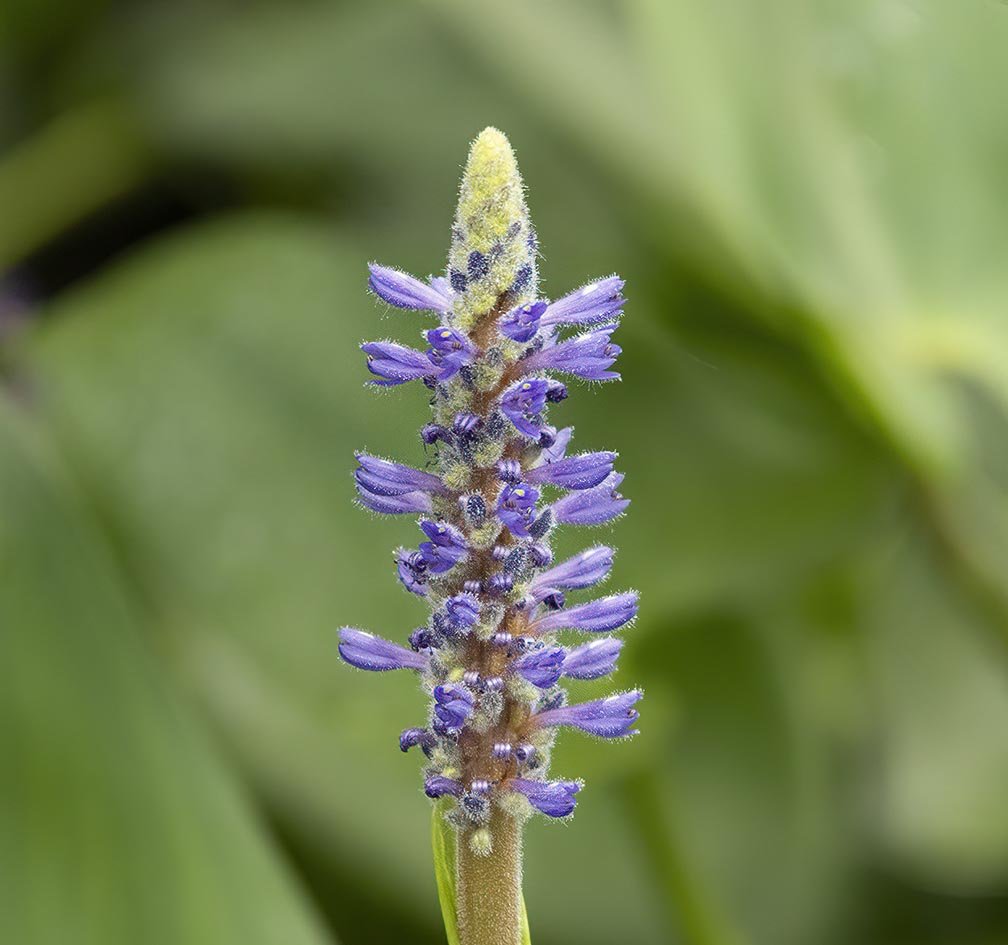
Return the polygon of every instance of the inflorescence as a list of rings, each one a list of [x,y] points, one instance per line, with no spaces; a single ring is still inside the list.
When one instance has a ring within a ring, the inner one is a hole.
[[[387,340],[361,345],[376,386],[392,386],[419,380],[430,390],[433,421],[419,431],[423,445],[436,454],[429,472],[360,452],[355,477],[360,504],[378,513],[417,515],[424,539],[417,549],[396,551],[397,575],[407,590],[428,600],[431,615],[403,646],[351,627],[341,628],[339,653],[350,665],[367,670],[415,669],[432,698],[428,723],[401,733],[402,751],[418,746],[426,757],[425,790],[430,798],[455,797],[452,820],[467,832],[473,852],[489,852],[493,841],[486,828],[492,805],[519,819],[536,810],[555,818],[572,814],[581,781],[547,779],[555,729],[566,725],[606,739],[635,735],[639,689],[568,705],[562,679],[598,679],[614,671],[623,642],[610,634],[635,619],[639,596],[631,590],[568,607],[566,595],[604,581],[613,565],[613,549],[598,544],[558,564],[553,561],[549,538],[556,525],[601,525],[621,515],[629,503],[617,490],[624,476],[614,471],[615,452],[569,453],[572,430],[547,424],[547,408],[567,398],[568,390],[555,374],[596,382],[620,379],[611,369],[621,349],[611,341],[624,307],[623,280],[615,275],[593,282],[553,302],[537,297],[537,244],[513,152],[504,134],[488,127],[472,144],[460,189],[447,275],[422,281],[400,271],[372,264],[368,288],[391,306],[436,314],[442,324],[423,332],[428,347],[422,351]],[[566,630],[590,635],[587,641],[571,647],[558,642]]]

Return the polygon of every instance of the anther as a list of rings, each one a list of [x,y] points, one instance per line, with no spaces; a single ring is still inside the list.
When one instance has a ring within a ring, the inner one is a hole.
[[[497,465],[498,478],[502,481],[512,483],[520,481],[522,472],[520,464],[515,459],[508,459],[504,460],[500,460]]]
[[[544,567],[551,563],[553,559],[552,553],[548,547],[540,543],[533,543],[529,548],[529,554],[536,567]]]
[[[504,573],[497,573],[490,577],[487,583],[487,590],[492,594],[502,595],[510,591],[514,583],[512,575]]]
[[[471,434],[479,424],[480,418],[474,414],[470,413],[457,413],[453,422],[452,428],[457,435],[462,436],[467,436]]]
[[[536,754],[536,750],[534,746],[530,744],[523,744],[514,749],[514,755],[519,764],[523,765],[527,765],[531,764]]]

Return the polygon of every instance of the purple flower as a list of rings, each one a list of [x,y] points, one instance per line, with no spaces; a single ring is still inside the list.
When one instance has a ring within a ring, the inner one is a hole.
[[[426,650],[433,650],[439,646],[439,642],[436,634],[434,630],[426,626],[414,628],[408,638],[408,642],[412,649],[418,652]]]
[[[549,688],[557,683],[563,671],[565,652],[563,648],[558,646],[551,646],[533,650],[518,659],[513,665],[513,669],[529,682],[540,688]]]
[[[456,630],[464,630],[474,625],[479,620],[480,606],[476,597],[470,593],[462,593],[449,598],[445,604],[446,617],[449,624]]]
[[[533,522],[534,507],[539,497],[538,490],[524,483],[507,484],[500,494],[497,504],[497,514],[500,519],[516,537],[529,537],[529,527]]]
[[[444,276],[433,276],[428,279],[431,286],[436,291],[453,302],[456,294],[452,287],[449,279]]]
[[[427,565],[420,551],[410,551],[401,548],[396,551],[397,574],[404,587],[409,591],[419,596],[426,596]]]
[[[450,684],[436,686],[433,691],[434,703],[435,726],[444,733],[453,733],[461,730],[473,710],[473,698],[465,688]]]
[[[573,427],[567,427],[555,432],[555,433],[548,445],[544,445],[540,455],[541,463],[556,462],[564,458],[568,447],[573,435]]]
[[[639,712],[633,707],[644,695],[637,689],[593,701],[550,709],[533,716],[531,721],[538,728],[557,726],[570,726],[599,737],[614,738],[638,734],[632,727],[639,717]]]
[[[623,280],[614,275],[587,285],[572,292],[548,306],[542,316],[540,324],[543,328],[566,324],[589,324],[612,320],[619,315],[625,302],[621,294],[624,284]]]
[[[359,629],[344,627],[339,630],[339,654],[346,662],[358,668],[373,671],[384,671],[398,669],[408,669],[423,670],[428,667],[428,657]]]
[[[535,484],[550,484],[573,490],[587,489],[598,485],[605,480],[612,471],[617,454],[609,450],[575,455],[554,461],[546,462],[527,471],[525,477],[527,482]]]
[[[528,379],[516,383],[507,389],[500,400],[501,411],[511,421],[518,431],[530,437],[538,437],[541,431],[541,413],[545,407],[548,381],[544,379]]]
[[[361,350],[368,356],[367,369],[380,379],[371,382],[379,386],[395,386],[414,380],[439,374],[439,368],[424,354],[411,348],[391,342],[371,342],[361,345]]]
[[[510,311],[499,321],[498,328],[500,333],[514,341],[523,343],[529,341],[538,331],[540,319],[547,308],[547,303],[542,300],[518,306]]]
[[[452,433],[446,428],[440,425],[432,423],[428,423],[421,428],[420,435],[421,440],[424,444],[431,445],[440,440],[450,444],[454,439]]]
[[[424,791],[429,798],[434,799],[447,795],[458,797],[462,794],[462,786],[460,782],[454,779],[441,775],[430,775],[425,780]]]
[[[592,640],[567,652],[563,665],[563,676],[585,680],[597,679],[607,675],[614,671],[618,657],[623,646],[623,640],[611,637]]]
[[[534,543],[528,547],[530,558],[535,567],[546,567],[552,562],[553,558],[552,551],[545,545],[541,543]]]
[[[609,340],[618,325],[607,325],[544,348],[524,360],[522,364],[527,373],[532,373],[544,370],[560,371],[588,380],[596,381],[615,380],[620,378],[619,373],[608,370],[621,352],[621,348]]]
[[[361,492],[376,496],[403,496],[408,493],[417,492],[443,495],[449,492],[437,477],[407,465],[360,452],[356,453],[358,466],[354,473],[354,477]]]
[[[582,785],[576,781],[562,781],[544,782],[512,777],[507,783],[508,788],[524,795],[537,810],[552,817],[561,818],[569,816],[573,811],[576,805],[575,795],[581,790]]]
[[[454,328],[442,326],[426,332],[426,337],[432,348],[426,353],[430,360],[441,369],[437,379],[444,381],[454,376],[462,366],[471,363],[478,353],[478,350],[465,334]]]
[[[618,628],[636,617],[639,596],[637,592],[631,591],[598,599],[575,607],[554,611],[534,622],[534,629],[541,634],[566,629],[573,629],[589,632],[607,632]]]
[[[430,573],[439,574],[446,572],[465,557],[467,552],[467,544],[461,532],[453,526],[440,522],[425,520],[419,524],[429,540],[421,543],[419,547],[420,553]]]
[[[543,424],[538,438],[537,443],[541,450],[545,450],[551,448],[555,442],[557,434],[557,430],[554,426],[547,424]]]
[[[426,752],[435,745],[435,738],[428,730],[416,727],[404,729],[400,736],[400,748],[403,753],[408,752],[413,746],[418,745]]]
[[[429,285],[410,275],[395,269],[372,263],[368,265],[370,272],[368,286],[376,295],[389,304],[400,308],[414,310],[430,310],[441,313],[451,311],[454,294],[444,277],[432,278]]]
[[[509,483],[517,483],[521,481],[522,475],[522,468],[520,462],[514,459],[499,460],[497,464],[498,477],[501,481]]]
[[[384,514],[406,514],[427,513],[431,511],[431,498],[429,494],[421,492],[409,492],[398,495],[386,496],[374,493],[364,486],[360,478],[355,474],[359,500],[361,504],[373,511]]]
[[[561,591],[556,589],[550,588],[546,594],[542,598],[542,602],[544,606],[551,610],[558,610],[564,607],[566,602],[566,595]]]
[[[514,756],[519,765],[526,766],[532,765],[537,757],[538,753],[534,745],[526,743],[518,745],[514,749]]]
[[[460,412],[455,415],[452,426],[452,431],[461,438],[465,438],[471,436],[477,429],[480,426],[481,418],[472,413],[464,412]]]
[[[539,574],[533,581],[530,587],[530,594],[537,599],[541,599],[548,592],[556,588],[569,589],[579,589],[589,587],[603,580],[610,572],[613,562],[613,550],[605,545],[598,545],[585,550],[550,569]]]
[[[508,592],[512,589],[514,582],[513,575],[501,572],[493,574],[485,583],[487,593],[493,596],[499,596]]]
[[[470,359],[477,354],[478,350],[466,335],[457,329],[445,326],[440,326],[425,332],[426,338],[433,349],[443,356],[453,355],[464,352],[470,355]]]
[[[622,514],[629,504],[629,500],[624,499],[616,489],[625,477],[618,473],[612,473],[604,482],[595,488],[571,493],[554,503],[551,507],[555,521],[560,524],[595,525],[602,524]]]
[[[533,378],[517,382],[507,389],[502,396],[500,403],[501,410],[520,432],[533,439],[540,438],[546,428],[541,415],[547,402],[558,402],[566,397],[566,387],[553,379]]]

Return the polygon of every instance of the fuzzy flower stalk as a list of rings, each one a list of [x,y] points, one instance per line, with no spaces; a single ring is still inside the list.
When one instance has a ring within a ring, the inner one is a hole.
[[[403,730],[399,747],[424,755],[424,793],[446,805],[457,837],[457,924],[461,945],[516,945],[521,927],[521,830],[530,814],[570,818],[584,782],[550,775],[550,755],[558,729],[570,728],[608,740],[634,735],[641,692],[634,689],[583,702],[568,703],[564,679],[601,679],[615,670],[623,641],[612,635],[635,619],[639,597],[633,591],[575,601],[569,598],[606,580],[613,563],[613,549],[598,543],[564,561],[554,561],[550,539],[557,526],[601,526],[625,511],[614,451],[572,451],[572,428],[552,426],[547,414],[568,396],[567,380],[602,382],[620,379],[613,368],[621,349],[612,341],[624,304],[622,278],[602,277],[552,302],[538,294],[537,245],[513,151],[503,133],[488,127],[472,143],[462,180],[446,275],[423,281],[393,268],[371,264],[369,289],[388,305],[427,315],[420,348],[385,340],[362,344],[373,384],[384,388],[417,381],[425,387],[434,415],[419,433],[428,459],[423,468],[360,452],[354,473],[359,503],[377,513],[416,517],[420,532],[418,546],[398,549],[394,558],[398,578],[407,591],[426,600],[430,617],[400,644],[348,626],[340,631],[339,653],[348,664],[369,671],[405,670],[417,673],[431,703],[424,724]]]

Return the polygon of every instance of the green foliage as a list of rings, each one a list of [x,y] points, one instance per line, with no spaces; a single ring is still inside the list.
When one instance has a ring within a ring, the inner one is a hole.
[[[150,942],[289,943],[314,945],[330,942],[249,802],[159,665],[155,647],[142,633],[143,605],[116,566],[115,554],[86,500],[74,489],[54,447],[4,405],[0,410],[0,484],[5,510],[0,549],[5,620],[0,645],[0,751],[5,762],[0,791],[0,939],[12,942]]]
[[[521,153],[531,208],[548,255],[539,268],[549,295],[616,269],[629,280],[620,387],[564,403],[582,450],[615,444],[635,511],[611,533],[620,548],[614,580],[641,588],[643,606],[616,683],[645,685],[641,738],[603,752],[573,736],[560,741],[554,770],[588,781],[572,825],[529,827],[525,889],[541,942],[987,945],[1008,936],[1008,699],[1005,688],[1007,517],[1004,150],[1005,9],[995,2],[818,2],[432,3],[425,4],[169,4],[123,18],[62,16],[48,43],[26,16],[5,99],[23,101],[21,117],[0,116],[0,194],[9,194],[0,246],[32,276],[75,235],[71,225],[140,178],[174,195],[194,217],[105,259],[88,278],[54,288],[36,323],[0,353],[6,393],[0,428],[0,939],[29,943],[442,941],[416,764],[396,751],[395,735],[424,711],[420,692],[336,668],[334,627],[349,622],[401,639],[421,613],[395,586],[388,549],[410,540],[408,523],[377,521],[352,506],[352,450],[360,447],[422,465],[422,397],[390,391],[396,409],[377,411],[354,344],[381,335],[412,343],[427,321],[384,311],[362,295],[366,259],[397,259],[421,274],[440,268],[464,143],[489,122],[504,129]]]
[[[456,836],[455,830],[445,820],[447,805],[445,801],[439,801],[432,807],[431,836],[435,876],[448,945],[458,945],[457,907]]]

